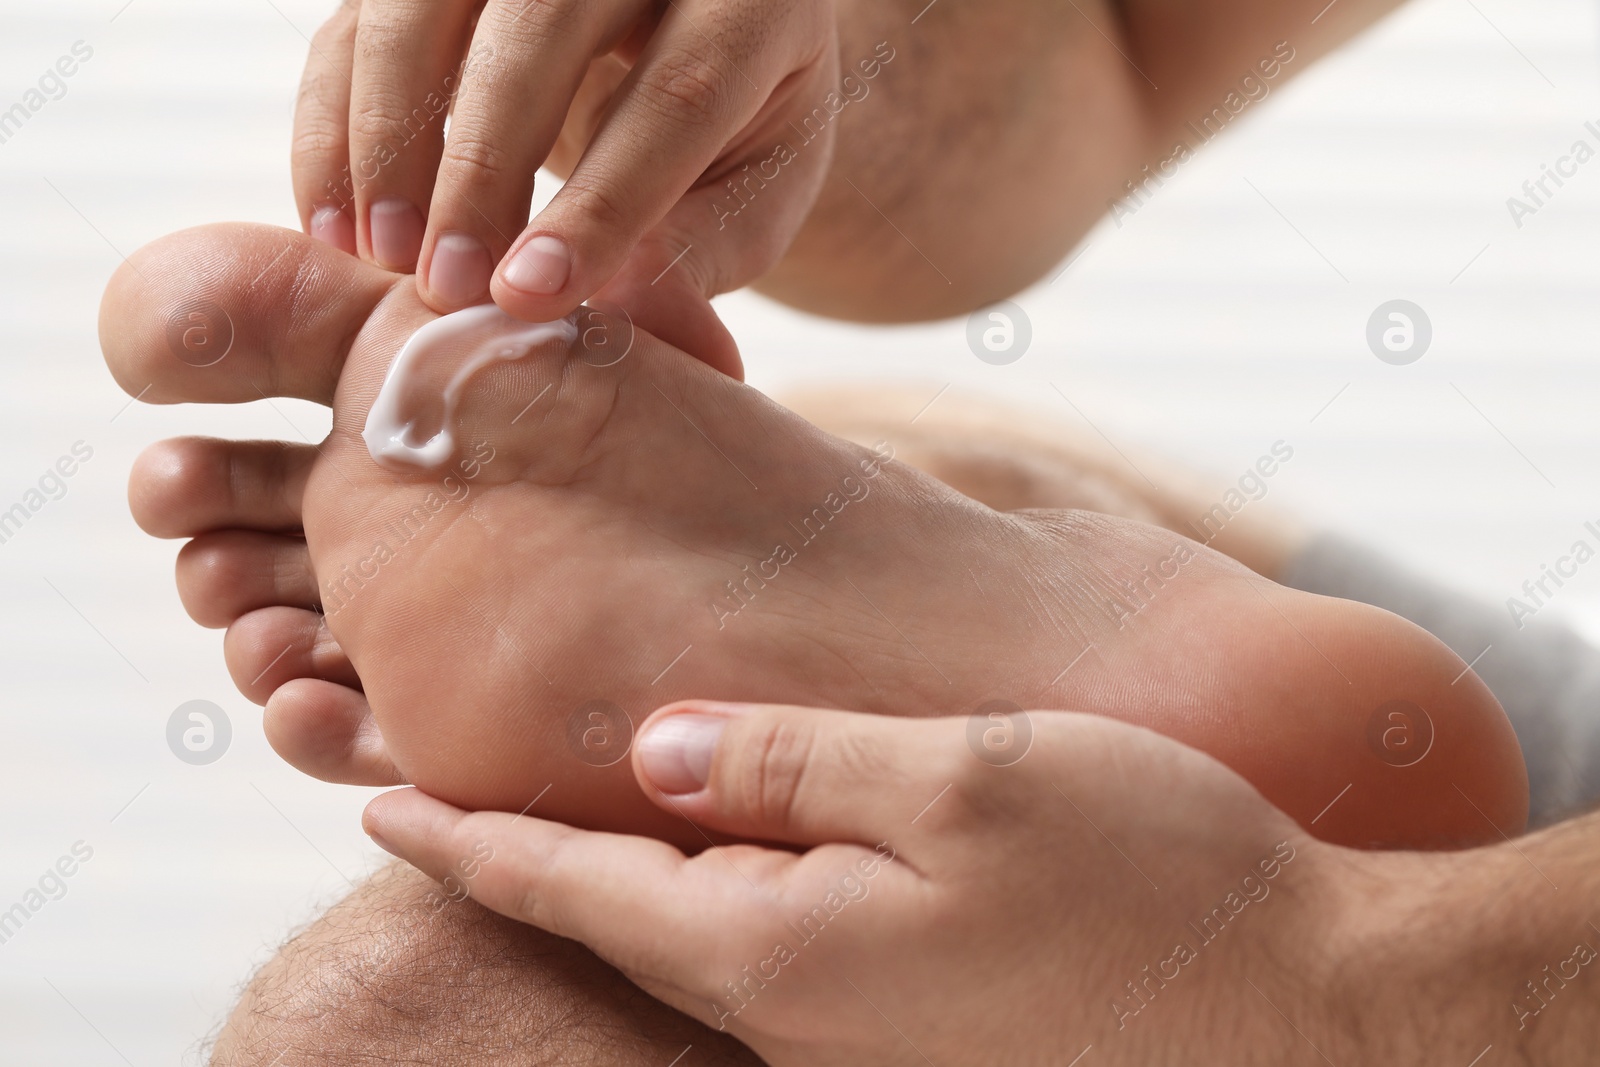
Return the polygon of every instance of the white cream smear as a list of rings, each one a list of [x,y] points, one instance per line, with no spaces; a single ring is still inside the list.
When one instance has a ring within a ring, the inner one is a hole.
[[[473,375],[492,362],[521,359],[538,346],[555,340],[570,345],[579,335],[574,316],[546,323],[530,323],[511,317],[491,303],[452,313],[427,323],[410,336],[394,360],[364,425],[363,437],[374,460],[385,466],[441,467],[453,456],[455,415],[462,390]],[[443,392],[440,430],[424,442],[415,440],[418,416],[405,413],[402,394],[416,394],[414,383],[422,369],[445,358],[457,366]]]

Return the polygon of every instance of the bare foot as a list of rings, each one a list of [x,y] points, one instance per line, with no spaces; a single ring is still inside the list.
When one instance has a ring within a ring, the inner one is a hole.
[[[1275,581],[1309,539],[1309,529],[1268,501],[1252,498],[1267,493],[1265,480],[1240,490],[1235,479],[1211,479],[1145,454],[1130,455],[1069,422],[954,387],[853,383],[799,388],[780,394],[781,402],[822,429],[852,441],[895,440],[898,458],[997,510],[1082,509],[1154,524],[1195,539]]]
[[[1343,843],[1430,846],[1483,842],[1521,829],[1527,799],[1520,752],[1498,705],[1456,657],[1423,631],[1379,610],[1278,588],[1229,559],[1156,527],[1077,512],[999,513],[879,453],[831,437],[751,389],[640,333],[626,359],[602,367],[578,346],[487,369],[468,389],[451,477],[392,473],[371,461],[360,435],[365,414],[400,343],[430,317],[409,283],[299,235],[266,227],[220,226],[181,233],[142,250],[113,279],[102,310],[102,343],[120,384],[151,402],[242,402],[279,394],[333,403],[333,433],[317,450],[185,440],[160,445],[138,463],[132,489],[135,513],[153,533],[191,537],[178,563],[185,604],[202,623],[234,626],[228,649],[236,679],[268,705],[268,733],[289,757],[333,778],[404,778],[461,807],[524,810],[584,826],[645,831],[692,844],[699,834],[645,802],[623,762],[626,723],[675,698],[783,701],[909,715],[971,715],[991,701],[1098,712],[1159,730],[1221,758],[1319,836]],[[166,333],[169,313],[201,296],[232,319],[232,351],[210,367],[175,357]],[[1425,758],[1384,747],[1391,709],[1426,711]],[[312,611],[326,607],[326,637]]]

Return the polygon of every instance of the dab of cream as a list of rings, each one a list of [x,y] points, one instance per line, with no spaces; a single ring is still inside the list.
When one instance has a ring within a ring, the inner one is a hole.
[[[462,390],[472,376],[492,362],[521,359],[538,346],[555,340],[569,345],[579,337],[574,317],[546,323],[529,323],[511,317],[491,303],[452,313],[425,324],[411,335],[394,360],[366,420],[363,437],[374,460],[386,466],[440,467],[453,456],[455,414]],[[420,370],[444,358],[458,364],[444,391],[441,429],[426,441],[415,441],[417,415],[407,415],[402,406],[402,394],[416,391],[411,387]]]

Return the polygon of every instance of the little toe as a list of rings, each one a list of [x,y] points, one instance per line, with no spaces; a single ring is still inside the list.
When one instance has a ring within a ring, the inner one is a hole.
[[[302,501],[309,472],[317,454],[313,446],[269,441],[236,442],[202,437],[182,437],[158,442],[144,451],[135,462],[129,479],[129,500],[133,516],[142,529],[156,537],[183,538],[228,528],[284,532],[299,531],[302,519]]]
[[[236,620],[227,630],[224,647],[227,666],[240,692],[253,702],[264,706],[274,691],[295,678],[315,678],[358,689],[361,682],[347,655],[328,629],[323,616],[313,611],[281,605],[253,611]]]
[[[176,567],[179,596],[191,617],[202,626],[217,628],[227,627],[246,613],[269,606],[286,605],[309,609],[318,606],[316,581],[306,543],[298,538],[250,531],[226,530],[197,537],[180,551]]]
[[[263,723],[266,737],[276,752],[297,769],[313,777],[338,784],[370,786],[393,786],[407,783],[392,762],[363,693],[328,681],[301,677],[280,687],[267,702]]]

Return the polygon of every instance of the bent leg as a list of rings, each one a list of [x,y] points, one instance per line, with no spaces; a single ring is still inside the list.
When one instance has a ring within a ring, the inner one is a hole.
[[[539,1067],[556,1064],[619,1067],[744,1067],[761,1063],[747,1048],[652,999],[581,945],[502,918],[469,901],[446,901],[438,884],[404,863],[385,867],[290,942],[253,978],[214,1045],[213,1067],[317,1067],[329,1065],[412,1063]]]

